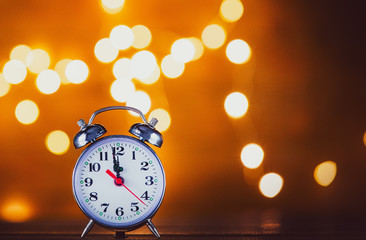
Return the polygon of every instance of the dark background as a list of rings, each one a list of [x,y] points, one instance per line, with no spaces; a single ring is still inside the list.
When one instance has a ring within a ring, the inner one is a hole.
[[[71,140],[78,130],[77,119],[88,119],[95,110],[110,105],[121,105],[108,94],[113,79],[112,64],[103,64],[97,61],[93,52],[95,43],[100,39],[108,36],[111,29],[120,24],[131,26],[142,24],[150,28],[153,40],[147,49],[155,53],[159,62],[170,50],[171,45],[177,38],[194,36],[199,38],[204,27],[211,23],[221,23],[227,31],[227,39],[224,46],[216,50],[206,49],[201,59],[187,64],[184,74],[176,79],[167,79],[162,75],[156,84],[147,86],[136,82],[137,89],[142,89],[150,94],[153,108],[163,107],[169,111],[172,121],[169,130],[163,133],[164,143],[161,149],[156,149],[164,165],[167,177],[167,190],[165,199],[156,217],[174,219],[218,218],[222,221],[257,211],[274,211],[281,214],[312,215],[318,216],[351,215],[363,216],[365,212],[366,150],[363,140],[366,129],[366,102],[364,6],[363,1],[330,1],[270,0],[242,1],[245,9],[243,17],[235,23],[223,23],[218,14],[221,1],[151,1],[147,0],[127,1],[120,14],[107,15],[97,1],[13,1],[0,1],[0,69],[8,59],[11,49],[19,44],[45,49],[51,56],[51,68],[62,58],[81,59],[88,64],[90,71],[89,79],[81,85],[63,85],[55,94],[45,95],[38,92],[35,86],[36,75],[29,72],[24,83],[12,86],[8,94],[0,98],[1,145],[0,150],[0,208],[11,199],[20,199],[28,204],[33,212],[30,221],[51,219],[55,221],[74,219],[86,220],[73,199],[71,185],[71,174],[75,163],[82,150],[69,149],[67,153],[57,156],[49,152],[44,143],[47,132],[59,129],[67,133]],[[260,144],[265,152],[263,173],[274,171],[283,177],[284,185],[280,194],[271,200],[263,196],[257,186],[244,181],[240,150],[251,141]],[[110,134],[126,134],[130,126],[139,119],[113,111],[97,117],[95,122],[104,124]],[[245,40],[252,48],[252,59],[241,66],[230,63],[225,56],[225,45],[236,37]],[[225,97],[233,91],[242,91],[249,99],[249,109],[244,117],[236,120],[228,118],[224,108]],[[26,98],[32,99],[40,107],[40,116],[34,124],[24,126],[16,120],[14,113],[17,103]],[[337,163],[337,176],[329,187],[320,187],[313,178],[314,167],[327,159]],[[131,49],[120,53],[119,57],[131,57],[135,51]]]

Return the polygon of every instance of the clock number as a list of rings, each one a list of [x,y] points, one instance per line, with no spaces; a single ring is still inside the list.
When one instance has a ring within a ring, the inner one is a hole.
[[[122,216],[124,214],[123,209],[122,207],[118,207],[115,212],[116,212],[117,217],[118,216]]]
[[[131,205],[131,211],[133,212],[137,212],[139,209],[138,205],[137,207],[138,203],[139,202],[132,202]]]
[[[149,200],[150,196],[148,196],[148,191],[145,191],[143,195],[142,194],[140,198],[147,200]]]
[[[85,178],[85,185],[86,187],[90,187],[93,183],[93,180],[89,177],[87,178]]]
[[[136,160],[135,156],[136,158],[135,154],[135,151],[132,151],[132,160]]]
[[[98,172],[101,168],[100,164],[98,163],[92,163],[94,164],[89,164],[89,172]]]
[[[90,201],[94,201],[98,200],[97,193],[98,192],[91,192],[90,195],[89,199]]]
[[[120,146],[116,147],[112,147],[112,154],[115,160],[116,158],[118,161],[118,156],[123,156],[124,154],[124,148]]]
[[[151,176],[147,176],[144,178],[148,181],[145,182],[145,185],[149,186],[153,184],[154,182],[153,181],[153,177]]]
[[[100,152],[100,161],[104,161],[102,160],[108,161],[108,152]]]
[[[144,161],[142,162],[141,163],[142,166],[140,170],[147,171],[149,169],[148,164],[149,166],[148,162]]]
[[[103,211],[103,212],[107,212],[108,206],[109,208],[109,203],[103,203],[102,202],[101,207],[105,207]]]

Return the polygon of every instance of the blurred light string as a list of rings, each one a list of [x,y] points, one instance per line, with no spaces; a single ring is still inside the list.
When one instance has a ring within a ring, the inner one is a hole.
[[[213,19],[217,24],[208,24],[197,37],[190,36],[183,38],[177,39],[171,45],[171,50],[160,60],[155,58],[155,54],[145,50],[151,42],[152,33],[145,25],[138,25],[131,28],[125,25],[118,25],[110,30],[110,34],[96,43],[94,50],[96,58],[104,64],[115,62],[120,52],[130,48],[134,48],[139,51],[135,54],[139,56],[145,53],[146,58],[141,58],[142,64],[151,63],[146,75],[135,75],[138,71],[134,71],[134,64],[140,69],[139,63],[135,63],[133,57],[131,60],[131,67],[133,79],[121,79],[119,70],[112,68],[116,79],[109,84],[117,85],[126,81],[138,81],[139,85],[144,84],[154,84],[154,91],[161,96],[159,106],[147,110],[146,113],[154,109],[163,114],[169,128],[171,120],[169,113],[169,106],[163,83],[157,79],[161,76],[160,71],[168,78],[177,78],[182,75],[189,62],[198,60],[204,53],[205,47],[212,50],[223,47],[230,38],[230,43],[226,47],[226,55],[229,61],[235,64],[244,64],[253,61],[253,54],[248,43],[241,39],[231,40],[230,33],[237,22],[243,16],[244,8],[240,0],[223,0],[220,6],[219,13],[220,19]],[[11,89],[10,86],[22,83],[25,78],[34,74],[38,74],[40,84],[45,73],[53,73],[56,85],[48,89],[40,85],[40,91],[46,94],[52,94],[58,91],[66,84],[80,84],[85,82],[89,76],[89,69],[86,63],[78,59],[61,59],[54,69],[49,69],[51,60],[48,52],[42,49],[33,49],[25,44],[16,46],[11,52],[9,60],[3,69],[3,76],[0,81],[6,80],[6,91],[3,91],[1,97],[6,96]],[[102,8],[111,14],[115,14],[121,11],[124,5],[124,1],[120,1],[116,6],[112,6],[110,1],[102,1]],[[236,77],[236,71],[231,77],[234,89],[242,89],[242,76]],[[245,68],[246,81],[251,81],[256,67],[252,64]],[[151,99],[145,90],[136,89],[137,94],[142,95],[147,99]],[[134,38],[141,35],[149,40],[136,42]],[[148,80],[151,74],[155,74],[155,78]],[[241,135],[240,131],[236,131],[239,139]],[[246,109],[243,114],[237,118],[243,117],[246,113]],[[246,107],[250,112],[250,104]],[[122,101],[128,103],[128,98]],[[63,154],[64,150],[56,153]],[[148,105],[155,106],[153,102]],[[221,40],[215,42],[211,40]]]

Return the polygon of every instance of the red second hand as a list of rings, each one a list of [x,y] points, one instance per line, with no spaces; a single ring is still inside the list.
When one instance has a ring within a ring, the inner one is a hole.
[[[129,188],[125,186],[123,182],[121,180],[121,185],[124,187],[134,196],[142,203],[145,205],[146,205],[139,197],[132,192]],[[117,181],[118,178],[108,169],[106,171],[107,174]]]

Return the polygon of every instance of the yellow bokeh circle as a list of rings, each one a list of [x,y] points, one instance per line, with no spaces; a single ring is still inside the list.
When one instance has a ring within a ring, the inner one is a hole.
[[[23,100],[16,106],[15,113],[17,120],[21,123],[27,125],[34,123],[37,119],[39,115],[39,110],[37,104],[30,100]]]
[[[226,37],[226,32],[223,27],[217,24],[213,24],[206,26],[203,31],[201,36],[203,44],[208,48],[211,49],[216,49],[220,47],[225,43]]]
[[[265,174],[260,180],[259,185],[260,192],[266,197],[269,198],[273,198],[278,195],[281,190],[283,186],[283,179],[279,174],[275,173],[267,173],[269,174]]]
[[[56,130],[51,132],[47,135],[45,143],[48,150],[52,153],[57,155],[61,155],[67,152],[69,148],[70,144],[70,141],[68,135],[64,132],[60,130]]]

